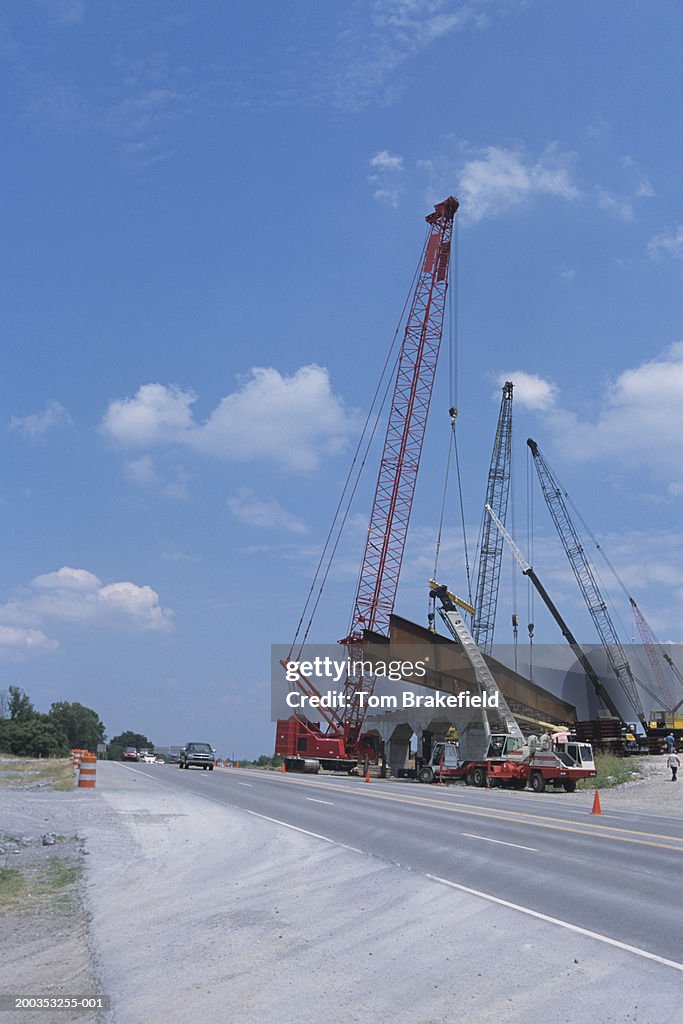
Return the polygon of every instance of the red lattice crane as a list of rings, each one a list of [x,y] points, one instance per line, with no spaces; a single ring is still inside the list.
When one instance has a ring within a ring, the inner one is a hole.
[[[394,608],[444,324],[454,218],[460,203],[451,197],[436,205],[434,211],[425,218],[429,228],[406,321],[373,504],[348,636],[340,642],[345,646],[350,664],[362,660],[362,642],[367,633],[388,635],[390,618]],[[367,708],[367,698],[374,690],[374,677],[348,674],[344,688],[345,706],[332,714],[323,715],[328,724],[327,733],[315,732],[300,718],[277,722],[276,753],[292,757],[322,757],[328,761],[353,759],[359,755],[362,724]],[[316,692],[312,680],[301,677],[297,684],[302,692]]]

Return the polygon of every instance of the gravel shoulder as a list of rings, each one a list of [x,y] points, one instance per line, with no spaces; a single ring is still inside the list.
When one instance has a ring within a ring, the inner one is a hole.
[[[671,772],[666,766],[666,755],[662,755],[635,759],[640,763],[641,773],[631,781],[612,788],[600,789],[600,797],[603,811],[610,809],[658,814],[663,816],[683,818],[683,780],[679,779],[674,785],[671,781]],[[564,795],[581,804],[592,805],[595,790],[584,790]]]
[[[90,940],[90,919],[85,903],[85,843],[78,827],[84,810],[83,793],[52,791],[47,784],[27,787],[4,787],[0,793],[0,869],[3,873],[3,898],[0,903],[0,993],[10,995],[63,997],[97,994],[99,987]],[[100,1019],[92,1011],[79,1012],[76,1018],[68,1011],[41,1011],[0,1012],[0,1020],[62,1024],[74,1018],[81,1024],[95,1024]]]
[[[28,955],[22,979],[33,987],[47,968],[48,949],[55,950],[55,978],[66,989],[89,978],[96,993],[111,996],[112,1010],[99,1016],[107,1024],[137,1024],[149,1019],[182,1020],[192,1016],[242,1024],[342,1024],[371,1020],[401,1024],[451,1024],[458,1019],[480,1024],[518,1024],[551,1011],[554,1024],[590,1017],[611,1024],[649,1024],[674,1014],[679,1004],[680,973],[460,892],[451,891],[411,871],[324,842],[168,786],[116,764],[101,763],[95,792],[18,794],[10,813],[15,828],[36,835],[41,828],[81,838],[84,885],[76,947],[51,934],[48,945],[31,960],[30,935],[16,939],[13,963]],[[91,1024],[86,1015],[61,1013],[53,1019]],[[6,971],[0,989],[11,992]]]

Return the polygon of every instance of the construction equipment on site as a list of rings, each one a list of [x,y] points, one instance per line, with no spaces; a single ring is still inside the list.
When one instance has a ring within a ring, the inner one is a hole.
[[[677,715],[683,705],[683,698],[677,701],[669,685],[660,657],[667,665],[671,673],[677,680],[679,684],[683,684],[683,676],[664,647],[656,639],[642,612],[633,598],[629,596],[632,611],[653,671],[661,692],[664,708],[655,708],[651,709],[648,735],[651,739],[663,741],[667,730],[672,729],[677,740],[683,739],[683,714]],[[657,751],[656,742],[653,748]]]
[[[493,527],[490,517],[484,512],[482,520],[478,567],[474,606],[475,610],[472,621],[472,636],[478,648],[486,654],[491,654],[493,643],[503,546],[503,539]],[[500,410],[489,470],[485,506],[493,508],[499,520],[505,524],[510,489],[511,467],[513,383],[508,381],[503,386]]]
[[[479,649],[467,627],[458,607],[465,611],[471,611],[471,607],[434,580],[430,580],[430,599],[439,601],[438,609],[440,616],[451,634],[460,645],[475,674],[477,681],[490,698],[495,696],[498,713],[506,728],[509,735],[522,738],[521,730]],[[483,725],[486,734],[490,733],[487,712],[482,708]]]
[[[435,206],[434,211],[425,218],[429,228],[420,261],[398,361],[385,438],[360,573],[348,633],[341,642],[346,651],[348,670],[344,685],[342,707],[332,710],[320,709],[326,728],[299,716],[277,722],[275,753],[284,756],[287,770],[296,770],[305,759],[318,759],[322,767],[354,770],[360,757],[376,757],[376,750],[362,739],[362,726],[375,685],[375,676],[363,671],[363,641],[368,633],[388,635],[390,617],[394,607],[444,324],[454,218],[460,203],[451,196]],[[318,692],[313,681],[299,673],[295,684],[304,693]]]
[[[559,536],[612,669],[628,700],[643,728],[648,728],[638,689],[638,685],[598,586],[594,573],[569,512],[565,498],[566,493],[533,439],[529,438],[527,444],[531,452],[544,497]]]
[[[590,661],[571,631],[531,565],[527,562],[519,548],[512,537],[491,507],[487,505],[486,510],[489,517],[495,524],[500,535],[506,542],[513,556],[520,567],[522,572],[531,582],[553,617],[591,683],[597,695],[612,715],[621,720],[621,715]]]
[[[429,782],[461,779],[474,786],[498,786],[522,789],[528,784],[536,792],[542,792],[548,783],[572,793],[578,780],[596,775],[590,744],[578,744],[570,754],[567,735],[563,734],[562,745],[554,747],[550,735],[525,737],[465,623],[459,609],[468,611],[471,607],[448,591],[447,587],[432,580],[430,584],[430,598],[438,603],[440,616],[462,648],[465,658],[469,661],[481,690],[486,692],[505,728],[506,732],[491,732],[487,709],[482,707],[482,730],[474,734],[463,751],[462,743],[446,742],[434,744],[429,762],[415,765],[419,782]],[[479,737],[480,750],[472,749]]]
[[[429,759],[416,759],[415,776],[419,782],[427,784],[435,782],[463,781],[468,785],[479,787],[485,786],[524,790],[528,785],[535,792],[543,792],[549,783],[556,789],[562,788],[572,793],[581,779],[596,777],[596,771],[591,744],[570,739],[556,740],[552,737],[522,741],[503,733],[492,733],[489,738],[488,748],[482,758],[462,760],[458,742],[442,741],[434,743]]]

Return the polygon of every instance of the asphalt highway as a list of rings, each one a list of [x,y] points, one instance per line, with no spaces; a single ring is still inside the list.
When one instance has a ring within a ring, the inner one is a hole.
[[[519,909],[522,928],[524,913],[553,919],[559,926],[588,930],[601,942],[634,948],[634,955],[670,961],[667,966],[683,970],[683,818],[623,812],[592,816],[587,808],[560,795],[473,789],[461,785],[438,787],[395,781],[366,783],[361,779],[336,776],[305,776],[241,769],[191,770],[139,764],[134,767],[119,765],[120,770],[138,772],[166,787],[176,787],[271,821],[273,828],[290,827],[311,835],[311,842],[331,842],[442,881],[445,896],[449,885]]]

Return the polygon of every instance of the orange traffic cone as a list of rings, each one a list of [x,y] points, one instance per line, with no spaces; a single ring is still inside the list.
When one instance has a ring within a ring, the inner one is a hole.
[[[370,771],[369,766],[366,770],[365,777],[365,782],[369,784],[371,781]]]
[[[600,815],[602,814],[600,800],[599,796],[599,792],[596,788],[591,814]]]
[[[280,771],[283,775],[284,774],[286,773],[286,768],[284,760],[281,765]]]
[[[235,767],[239,769],[240,767],[240,762],[239,760],[235,762]]]

